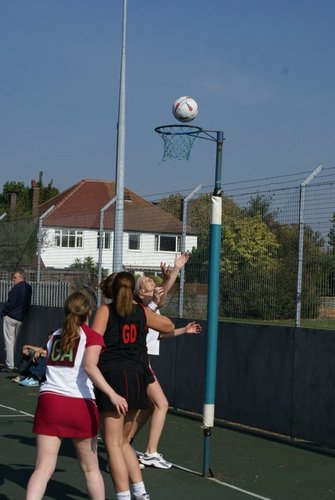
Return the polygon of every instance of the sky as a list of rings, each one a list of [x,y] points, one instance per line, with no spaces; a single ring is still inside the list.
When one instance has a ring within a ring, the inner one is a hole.
[[[157,126],[177,123],[171,112],[173,101],[183,95],[193,96],[199,106],[199,115],[192,123],[207,130],[224,131],[225,141],[223,155],[222,184],[312,170],[320,163],[331,168],[335,166],[335,84],[335,2],[331,0],[176,0],[127,0],[125,186],[143,196],[191,190],[199,183],[212,187],[215,177],[215,142],[197,139],[193,146],[190,160],[161,162],[164,144],[154,130]],[[22,181],[27,185],[42,172],[45,185],[52,180],[61,191],[83,179],[115,179],[116,161],[116,134],[118,111],[123,0],[0,0],[0,190],[6,181]]]

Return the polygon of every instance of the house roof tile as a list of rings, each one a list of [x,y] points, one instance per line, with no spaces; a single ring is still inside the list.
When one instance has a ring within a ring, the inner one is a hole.
[[[115,183],[111,181],[84,179],[41,205],[38,210],[40,215],[46,212],[50,207],[55,206],[43,220],[44,226],[90,229],[99,229],[101,209],[115,196]],[[182,223],[174,217],[125,187],[124,220],[124,230],[131,231],[169,233],[182,233]],[[112,230],[114,226],[115,205],[113,204],[105,211],[104,220],[104,228]],[[193,233],[188,226],[187,233]]]

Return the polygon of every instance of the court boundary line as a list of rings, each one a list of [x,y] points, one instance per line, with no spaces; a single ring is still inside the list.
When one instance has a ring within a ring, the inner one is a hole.
[[[245,494],[261,500],[272,500],[268,497],[265,497],[255,493],[248,491],[225,482],[219,480],[215,478],[208,478],[208,480],[221,484],[227,487],[238,491]]]
[[[215,478],[208,477],[204,477],[204,479],[210,480],[226,487],[230,488],[257,499],[262,500],[272,500],[268,497],[265,497],[252,492],[219,480]],[[10,415],[9,417],[25,416],[34,417],[34,415],[15,408],[10,407],[2,404],[0,404],[0,408],[5,408],[19,413],[22,415]],[[172,466],[177,469],[197,475],[202,476],[203,478],[203,474],[197,471],[192,470],[185,467],[180,466],[176,464],[172,463]]]
[[[21,414],[23,415],[21,416],[28,416],[33,418],[35,416],[31,414],[23,411],[16,408],[14,408],[1,404],[0,403],[0,407],[5,408],[10,410],[15,411]],[[11,417],[18,416],[20,415],[11,415]]]
[[[205,477],[203,478],[217,483],[224,486],[235,490],[252,497],[256,498],[260,500],[272,500],[268,497],[265,497],[247,490],[238,487],[211,477]],[[203,477],[203,474],[197,471],[180,466],[172,462],[172,466],[177,469],[197,475]]]

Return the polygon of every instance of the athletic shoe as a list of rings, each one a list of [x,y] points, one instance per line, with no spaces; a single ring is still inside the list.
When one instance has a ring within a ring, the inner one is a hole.
[[[145,453],[139,458],[139,461],[146,466],[152,466],[158,468],[164,469],[168,469],[172,467],[172,464],[168,462],[164,459],[162,455],[156,452],[156,453],[149,454]]]
[[[10,368],[6,366],[2,368],[1,369],[0,371],[6,373],[10,373],[15,371],[14,368]]]
[[[33,378],[26,378],[19,382],[20,385],[27,387],[31,387],[38,386],[40,385],[39,381]]]
[[[132,500],[150,500],[150,498],[149,494],[145,493],[144,493],[141,495],[135,495],[133,492],[131,499]]]
[[[140,459],[143,455],[143,453],[137,450],[132,446],[135,452],[137,459],[138,457],[140,469],[143,470],[145,467],[145,465],[140,462]]]
[[[21,375],[16,376],[15,378],[11,379],[12,381],[16,383],[20,383],[23,379],[24,380],[25,377]]]

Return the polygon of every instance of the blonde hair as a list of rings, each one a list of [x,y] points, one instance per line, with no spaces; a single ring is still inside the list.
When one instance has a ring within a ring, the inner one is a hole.
[[[141,276],[137,278],[135,285],[135,290],[138,294],[139,293],[142,287],[142,284],[143,280],[146,276],[144,274],[142,275]]]
[[[75,292],[68,297],[64,305],[65,318],[63,323],[60,346],[62,352],[67,352],[72,349],[77,338],[79,337],[80,327],[87,319],[91,306],[89,299],[83,292]]]
[[[116,309],[117,313],[120,317],[124,317],[133,313],[134,310],[133,297],[135,286],[135,281],[134,277],[131,273],[127,272],[119,272],[114,278],[112,285],[112,290],[111,297],[114,305]]]

